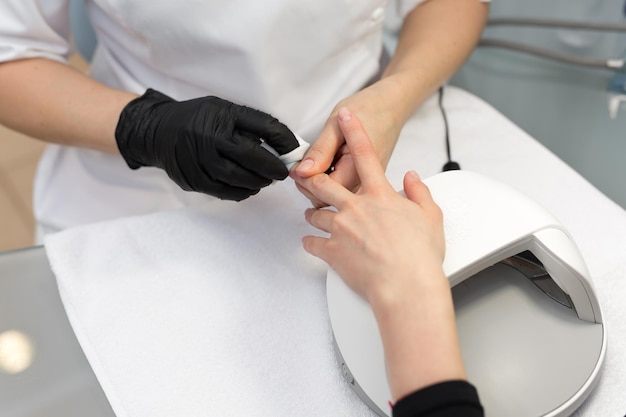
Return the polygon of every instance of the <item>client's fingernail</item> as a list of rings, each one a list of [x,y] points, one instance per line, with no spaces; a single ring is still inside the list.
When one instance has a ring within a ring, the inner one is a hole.
[[[307,172],[311,170],[314,166],[315,164],[313,160],[308,158],[301,161],[296,168],[296,172]]]
[[[410,176],[414,178],[419,180],[420,178],[419,174],[414,170],[410,170],[408,173]]]
[[[344,107],[343,107],[338,110],[338,118],[342,121],[349,121],[352,117],[352,115],[349,110]]]

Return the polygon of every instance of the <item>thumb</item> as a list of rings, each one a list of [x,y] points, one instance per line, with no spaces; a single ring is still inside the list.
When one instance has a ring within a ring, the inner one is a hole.
[[[427,186],[421,180],[419,176],[416,172],[412,170],[405,174],[403,184],[405,193],[408,199],[419,205],[429,204],[433,202],[432,196]]]
[[[329,120],[318,138],[311,146],[300,163],[295,168],[296,174],[302,177],[308,177],[325,172],[330,168],[333,161],[339,148],[343,145],[344,141],[335,116]]]

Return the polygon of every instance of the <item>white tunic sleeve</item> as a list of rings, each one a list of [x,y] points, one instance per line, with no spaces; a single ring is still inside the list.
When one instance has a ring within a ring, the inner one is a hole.
[[[408,13],[412,11],[415,7],[428,0],[395,0],[396,6],[396,12],[398,16],[402,19],[404,19]]]
[[[69,0],[1,0],[0,5],[0,62],[4,62],[24,58],[42,57],[64,62],[73,51],[70,41],[70,29],[68,9]]]

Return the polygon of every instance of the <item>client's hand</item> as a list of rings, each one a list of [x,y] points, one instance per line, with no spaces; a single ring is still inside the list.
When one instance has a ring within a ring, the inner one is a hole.
[[[392,395],[399,399],[416,390],[441,381],[466,378],[457,338],[450,287],[443,272],[444,242],[442,212],[433,200],[427,187],[414,172],[406,173],[404,180],[405,198],[398,194],[390,185],[365,131],[352,113],[342,107],[338,114],[338,121],[362,185],[356,195],[324,173],[307,178],[291,176],[316,197],[338,209],[308,209],[305,214],[309,223],[331,235],[327,237],[306,236],[302,239],[305,250],[322,259],[335,269],[349,287],[369,301],[377,321],[385,352],[385,358]]]
[[[332,169],[330,177],[352,191],[356,192],[361,184],[345,141],[344,135],[337,120],[339,108],[350,108],[352,113],[359,118],[376,154],[378,160],[384,168],[389,162],[403,124],[392,103],[388,102],[390,95],[390,90],[396,87],[395,83],[383,79],[342,100],[333,110],[326,122],[320,134],[307,153],[304,160],[296,168],[296,174],[302,177],[308,177]],[[316,208],[327,206],[329,202],[321,201],[304,187],[298,184],[298,189],[308,198]]]
[[[298,142],[292,132],[284,125],[268,114],[215,97],[205,97],[179,102],[153,90],[148,90],[144,95],[130,102],[122,111],[115,134],[119,150],[129,166],[134,169],[144,166],[152,166],[164,169],[172,180],[185,190],[202,192],[223,199],[239,201],[257,193],[274,180],[282,180],[288,176],[288,170],[279,159],[261,146],[261,138],[281,156],[299,147]]]
[[[432,279],[434,271],[440,270],[444,255],[444,241],[441,211],[432,199],[428,189],[415,172],[408,172],[404,179],[405,198],[396,192],[388,182],[374,149],[360,123],[354,116],[343,107],[338,113],[338,121],[361,182],[361,189],[355,195],[324,173],[308,178],[292,175],[298,183],[304,186],[318,198],[337,208],[338,212],[328,209],[310,209],[306,211],[306,219],[312,225],[330,234],[330,238],[307,236],[303,239],[305,249],[312,254],[321,258],[334,268],[352,289],[371,302],[373,297],[393,291],[403,291],[406,285],[415,281]]]

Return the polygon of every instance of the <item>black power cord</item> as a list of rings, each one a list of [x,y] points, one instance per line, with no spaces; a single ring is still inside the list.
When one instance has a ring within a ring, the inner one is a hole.
[[[439,89],[439,98],[438,102],[439,106],[442,116],[444,124],[445,133],[445,137],[447,156],[447,161],[444,165],[442,171],[460,170],[461,169],[459,164],[451,159],[451,151],[449,135],[449,129],[447,117],[445,110],[443,106],[443,100],[444,86],[442,85]]]

